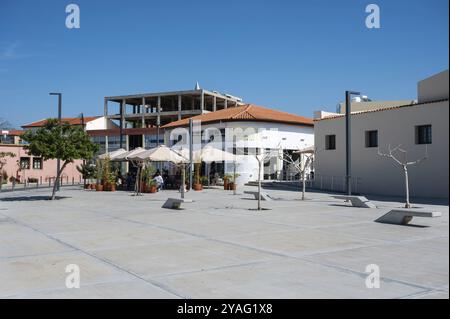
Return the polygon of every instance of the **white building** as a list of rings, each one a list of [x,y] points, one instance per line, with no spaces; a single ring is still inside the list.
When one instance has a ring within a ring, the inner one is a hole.
[[[258,180],[258,165],[255,155],[270,152],[272,157],[264,166],[262,174],[266,180],[275,179],[289,179],[298,178],[297,173],[288,168],[278,156],[279,152],[294,152],[314,144],[314,132],[312,119],[254,105],[245,105],[204,114],[192,118],[195,122],[201,124],[194,129],[194,136],[197,136],[198,140],[194,140],[194,144],[198,147],[207,143],[213,144],[214,147],[240,155],[237,170],[239,176],[237,183],[242,184]],[[165,141],[166,145],[177,147],[188,147],[188,133],[189,119],[183,119],[164,126],[165,132]],[[231,174],[234,168],[232,163],[214,163],[212,169],[219,174]]]
[[[433,198],[448,198],[449,183],[449,74],[447,70],[418,82],[418,97],[417,102],[374,109],[364,110],[362,101],[358,106],[358,111],[353,111],[351,118],[351,141],[352,179],[353,190],[359,193],[400,196],[405,195],[404,174],[402,168],[392,160],[378,155],[378,150],[386,154],[389,143],[393,148],[399,145],[407,152],[408,160],[413,161],[424,156],[427,148],[428,158],[416,165],[409,167],[410,196]],[[346,169],[345,154],[345,115],[320,111],[315,113],[315,146],[317,150],[315,161],[315,185],[324,189],[339,191],[344,190]]]

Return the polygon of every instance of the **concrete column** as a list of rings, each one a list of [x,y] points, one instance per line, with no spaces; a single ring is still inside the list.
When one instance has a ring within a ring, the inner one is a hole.
[[[202,90],[201,95],[200,108],[203,114],[204,108],[204,99],[205,101],[204,97],[204,93]]]
[[[224,101],[224,109],[227,109],[228,107],[228,101],[226,98]]]
[[[109,151],[108,141],[108,137],[109,136],[105,135],[105,153],[108,153]]]
[[[123,130],[125,127],[125,117],[126,105],[126,101],[127,100],[123,99],[120,106],[120,147],[124,148],[123,147]]]
[[[108,114],[108,101],[105,97],[104,102],[104,116],[107,116]]]
[[[141,127],[144,128],[145,126],[145,108],[146,110],[145,105],[145,97],[143,97],[142,100],[142,104],[141,115],[142,113],[141,122]]]
[[[182,116],[182,99],[181,95],[178,95],[178,120],[181,120]]]
[[[158,96],[157,103],[157,124],[158,126],[160,122],[161,124],[160,118],[161,120],[160,112],[161,114],[161,98],[162,97]]]
[[[217,111],[217,98],[215,95],[213,98],[213,112]]]

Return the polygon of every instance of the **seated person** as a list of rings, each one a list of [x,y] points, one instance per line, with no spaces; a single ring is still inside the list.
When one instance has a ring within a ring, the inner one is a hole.
[[[157,187],[158,191],[163,188],[164,184],[164,180],[160,173],[158,171],[155,175],[154,180],[157,184]]]

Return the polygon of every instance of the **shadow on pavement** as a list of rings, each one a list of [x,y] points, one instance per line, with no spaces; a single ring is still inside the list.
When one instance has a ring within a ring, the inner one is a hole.
[[[10,202],[23,201],[48,201],[50,200],[50,196],[46,195],[46,196],[41,195],[39,196],[22,196],[5,198],[1,198],[0,201]],[[71,197],[63,196],[57,196],[56,195],[55,200],[59,200],[68,198],[72,198]]]

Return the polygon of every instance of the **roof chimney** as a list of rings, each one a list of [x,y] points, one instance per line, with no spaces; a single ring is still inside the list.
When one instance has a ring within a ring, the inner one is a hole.
[[[201,89],[199,84],[197,80],[195,87],[195,90],[200,90]]]

